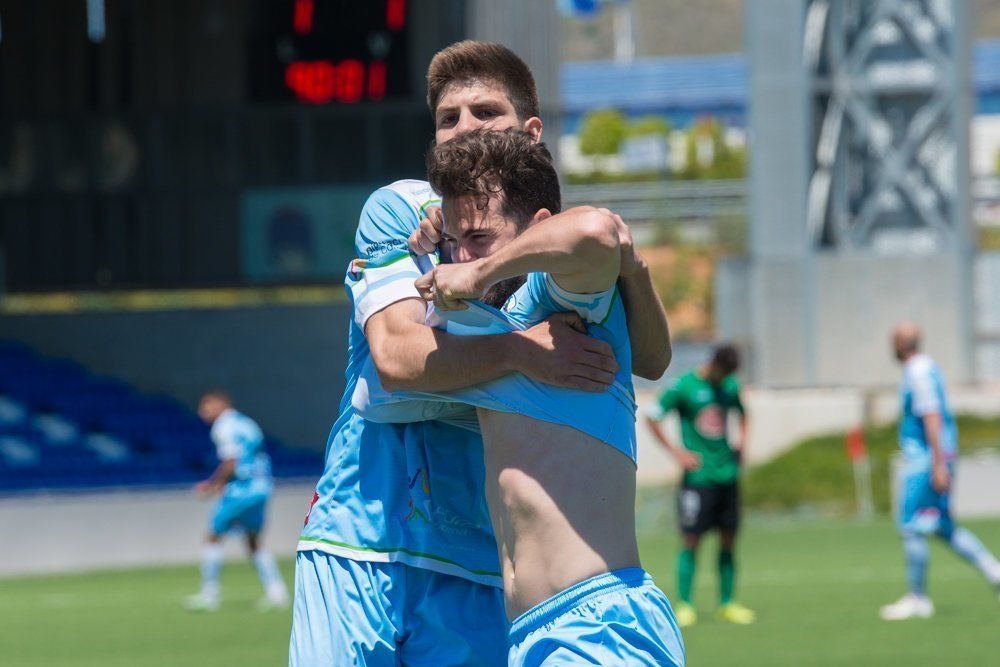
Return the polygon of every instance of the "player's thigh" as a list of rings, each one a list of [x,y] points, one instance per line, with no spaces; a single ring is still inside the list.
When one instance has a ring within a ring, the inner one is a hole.
[[[392,615],[393,599],[401,587],[395,585],[393,564],[354,561],[318,551],[298,552],[296,563],[293,617],[289,656],[289,667],[335,667],[359,665],[381,667],[397,666],[398,620]]]
[[[209,531],[214,534],[221,536],[228,532],[236,523],[242,508],[239,502],[235,499],[225,496],[221,496],[216,502],[209,520]]]
[[[267,497],[260,497],[249,500],[245,504],[235,521],[240,525],[249,533],[259,534],[263,528],[266,510]]]
[[[942,517],[942,507],[948,514],[948,494],[939,494],[933,489],[930,470],[918,470],[905,473],[900,487],[899,512],[898,520],[901,530],[923,534],[937,533],[942,528],[943,518],[950,522],[950,516]]]
[[[715,516],[716,524],[720,531],[735,536],[739,529],[741,518],[741,507],[739,485],[735,483],[730,485],[719,485],[718,490],[718,495],[716,499]]]
[[[405,639],[399,648],[402,664],[413,667],[499,667],[507,665],[507,643],[509,626],[505,614],[502,590],[496,587],[475,583],[463,578],[424,570],[410,574],[411,584],[408,589]]]
[[[678,490],[677,503],[677,517],[679,527],[682,533],[700,535],[712,527],[710,511],[712,499],[711,495],[706,487],[690,486],[683,486]]]

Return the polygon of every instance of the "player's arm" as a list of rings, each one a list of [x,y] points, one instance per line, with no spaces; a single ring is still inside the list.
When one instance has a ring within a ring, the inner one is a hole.
[[[603,292],[613,288],[618,277],[620,261],[617,229],[613,217],[592,207],[577,207],[568,211],[540,220],[492,255],[461,264],[441,265],[419,279],[416,285],[423,298],[434,301],[436,307],[445,310],[465,308],[462,300],[479,298],[488,287],[504,279],[535,273],[548,273],[559,287],[571,293],[586,294]]]
[[[949,490],[951,477],[941,445],[940,437],[943,421],[939,411],[924,413],[921,418],[923,423],[927,442],[932,454],[932,487],[941,494]]]
[[[524,332],[482,336],[456,336],[425,325],[426,304],[420,299],[408,299],[390,305],[370,318],[365,331],[371,350],[372,359],[384,388],[390,391],[446,391],[468,387],[493,380],[512,372],[520,372],[543,383],[597,392],[602,391],[611,383],[618,367],[608,344],[587,335],[582,320],[573,314],[558,314]]]
[[[732,378],[734,397],[734,403],[733,408],[738,413],[740,434],[738,446],[734,447],[737,459],[741,464],[747,460],[748,422],[745,406],[743,400],[742,389],[736,380]]]
[[[701,467],[701,459],[696,453],[689,450],[672,442],[662,427],[662,421],[672,412],[677,410],[680,398],[676,384],[666,390],[661,396],[656,405],[646,414],[646,423],[657,442],[666,449],[682,468],[687,471],[694,471]]]
[[[580,319],[567,316],[553,317],[524,332],[492,336],[458,337],[425,325],[426,307],[412,281],[421,274],[405,251],[396,263],[373,270],[365,268],[361,279],[352,284],[356,321],[365,333],[376,369],[384,388],[390,391],[445,391],[472,386],[495,379],[512,372],[521,372],[543,383],[592,391],[604,391],[618,367],[608,344],[585,335],[586,330]],[[405,247],[410,229],[417,227],[416,212],[396,195],[383,189],[370,198],[362,214],[356,242],[359,257],[373,262],[379,260],[373,254],[383,248]]]
[[[932,455],[932,486],[940,493],[946,492],[950,486],[951,477],[941,444],[942,418],[942,405],[937,392],[937,388],[930,365],[922,365],[911,369],[912,403],[914,412],[921,418],[927,443]]]
[[[235,474],[235,470],[236,462],[235,458],[222,459],[208,479],[198,483],[195,488],[196,493],[201,496],[210,496],[219,494],[228,482],[232,480]]]
[[[634,246],[630,230],[618,215],[609,211],[616,223],[619,237],[620,259],[619,285],[627,320],[632,357],[632,370],[635,375],[652,380],[658,380],[667,369],[672,357],[672,351],[666,311],[653,285],[647,264]]]

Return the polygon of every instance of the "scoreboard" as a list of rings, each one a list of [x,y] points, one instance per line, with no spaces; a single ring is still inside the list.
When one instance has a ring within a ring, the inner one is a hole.
[[[252,32],[248,73],[250,99],[254,102],[294,102],[311,105],[351,104],[405,98],[411,95],[408,62],[408,0],[263,0],[258,2],[255,28]]]

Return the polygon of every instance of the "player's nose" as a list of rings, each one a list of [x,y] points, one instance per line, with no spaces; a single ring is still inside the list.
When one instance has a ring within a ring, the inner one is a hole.
[[[477,129],[482,124],[469,109],[463,109],[460,116],[459,121],[456,126],[456,132],[460,134]]]
[[[456,262],[461,263],[472,261],[480,257],[471,249],[464,245],[460,244],[456,249],[453,256]]]

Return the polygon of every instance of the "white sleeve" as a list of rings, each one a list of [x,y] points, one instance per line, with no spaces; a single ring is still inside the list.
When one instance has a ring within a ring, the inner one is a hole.
[[[413,283],[423,274],[412,256],[407,253],[396,256],[393,261],[381,266],[368,266],[364,260],[353,260],[345,284],[350,291],[353,300],[355,322],[363,331],[369,318],[393,303],[410,298],[421,298]]]
[[[220,461],[239,458],[241,451],[241,447],[235,436],[235,430],[225,423],[215,425],[211,431],[211,436],[216,446],[217,455]]]
[[[912,407],[915,414],[921,416],[933,413],[940,413],[942,408],[937,389],[937,385],[934,378],[931,364],[920,364],[913,367],[910,373],[910,381],[912,396]]]
[[[576,312],[588,322],[601,323],[608,317],[614,302],[617,291],[617,284],[614,284],[606,290],[597,293],[583,294],[571,292],[559,286],[551,275],[547,273],[544,276],[544,289],[555,304],[563,310]]]

